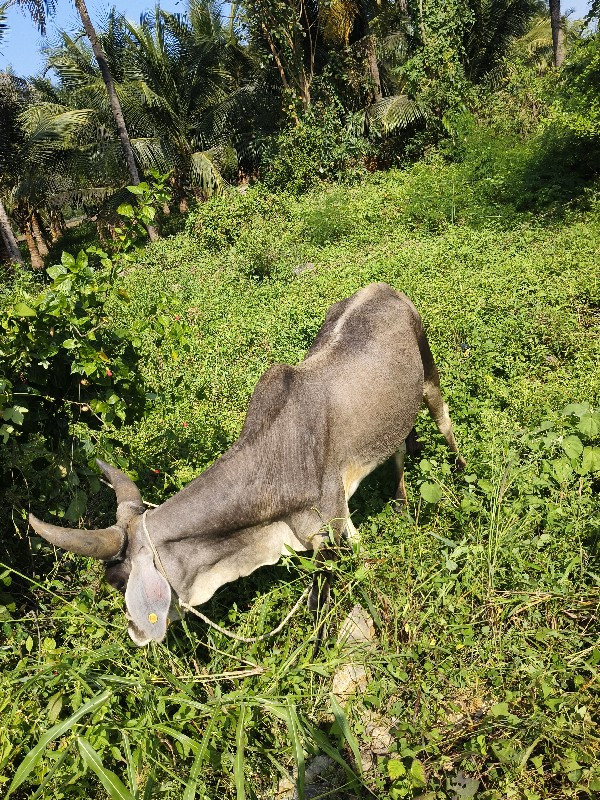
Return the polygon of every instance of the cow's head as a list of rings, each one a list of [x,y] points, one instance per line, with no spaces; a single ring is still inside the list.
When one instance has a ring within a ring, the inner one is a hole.
[[[145,528],[143,515],[145,510],[141,495],[134,482],[120,470],[98,460],[98,465],[112,485],[117,497],[117,520],[115,525],[104,529],[88,530],[70,529],[47,524],[30,514],[29,522],[38,534],[57,547],[86,556],[98,558],[106,563],[106,580],[125,595],[129,623],[128,632],[133,641],[141,646],[152,640],[160,641],[165,636],[171,602],[171,588],[164,576],[158,571],[154,562],[154,555]]]

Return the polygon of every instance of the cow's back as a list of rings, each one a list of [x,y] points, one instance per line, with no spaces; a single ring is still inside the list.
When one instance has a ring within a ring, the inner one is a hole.
[[[351,297],[331,307],[324,324],[306,358],[296,369],[303,374],[306,396],[320,396],[319,406],[326,411],[333,457],[343,462],[355,459],[379,463],[394,453],[406,438],[412,427],[423,398],[423,367],[418,341],[422,326],[420,318],[410,300],[384,283],[370,284]]]

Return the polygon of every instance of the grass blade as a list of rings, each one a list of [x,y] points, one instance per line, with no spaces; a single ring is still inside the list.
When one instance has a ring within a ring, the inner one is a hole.
[[[126,759],[128,779],[133,796],[137,800],[138,796],[137,780],[136,775],[136,770],[131,751],[130,743],[127,735],[124,730],[122,734],[125,758]]]
[[[325,734],[317,728],[305,721],[305,728],[314,742],[318,747],[322,751],[342,767],[352,782],[360,781],[360,777],[352,769],[337,749],[331,745]]]
[[[182,800],[195,800],[198,778],[206,753],[211,734],[214,726],[214,722],[215,718],[213,716],[209,721],[205,730],[200,746],[195,754],[194,762],[190,771],[189,779],[184,791]]]
[[[48,744],[57,738],[61,737],[69,730],[85,715],[96,710],[106,702],[112,693],[107,689],[84,704],[69,718],[55,725],[42,735],[38,743],[27,754],[17,769],[6,796],[8,798],[25,780],[37,764]]]
[[[196,756],[199,751],[201,746],[192,738],[166,725],[157,725],[155,729],[170,736],[181,743],[185,747],[186,747]]]
[[[305,784],[305,767],[304,750],[300,739],[299,732],[300,725],[295,706],[288,697],[287,704],[287,709],[288,713],[287,717],[288,727],[293,746],[297,769],[297,793],[299,800],[304,800]]]
[[[237,800],[245,800],[244,765],[244,742],[245,730],[246,708],[242,703],[236,731],[236,752],[234,762],[234,777],[236,789],[236,794]]]
[[[359,747],[358,742],[348,723],[347,716],[332,692],[330,697],[333,714],[344,738],[352,751],[357,769],[362,773],[362,760]]]
[[[78,737],[77,742],[83,759],[85,763],[98,777],[112,800],[135,800],[133,795],[125,786],[115,773],[105,768],[99,755],[84,737]]]

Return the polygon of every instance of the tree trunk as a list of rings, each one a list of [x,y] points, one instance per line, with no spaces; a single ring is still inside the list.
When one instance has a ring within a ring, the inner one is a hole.
[[[561,67],[565,57],[564,36],[562,25],[560,6],[560,0],[549,0],[551,28],[552,30],[553,52],[554,67]]]
[[[116,126],[132,184],[137,185],[140,181],[133,151],[123,114],[122,109],[104,52],[98,40],[84,0],[74,0],[76,8],[81,18],[84,29],[92,47],[93,52],[98,64],[107,92],[114,120]],[[148,224],[147,229],[151,241],[155,241],[159,238],[155,227]]]
[[[65,228],[64,219],[60,211],[54,211],[50,210],[50,231],[52,244],[55,244],[62,237]]]
[[[377,60],[375,41],[374,35],[368,34],[366,41],[366,53],[369,71],[372,87],[372,102],[376,102],[382,99],[382,93],[380,75]]]
[[[44,258],[48,255],[49,251],[43,231],[41,220],[37,212],[33,212],[31,216],[31,227],[40,255]]]
[[[31,222],[27,221],[23,226],[23,230],[27,244],[30,253],[32,268],[36,270],[40,270],[44,268],[44,261],[39,251],[33,232]]]
[[[3,204],[0,199],[0,234],[5,244],[9,259],[13,262],[23,265],[23,260],[9,219]]]

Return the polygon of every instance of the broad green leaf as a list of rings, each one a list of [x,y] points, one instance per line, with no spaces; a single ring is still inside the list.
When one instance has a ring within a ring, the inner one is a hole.
[[[600,447],[594,446],[584,447],[582,462],[582,474],[586,474],[592,472],[596,472],[600,471]]]
[[[48,704],[47,709],[48,718],[49,722],[54,723],[58,717],[62,708],[62,693],[63,692],[59,691],[52,696]]]
[[[137,185],[131,185],[127,186],[127,190],[131,193],[135,195],[142,195],[148,188],[147,182],[142,182]]]
[[[569,403],[569,405],[564,407],[562,411],[563,417],[583,417],[584,414],[588,414],[590,409],[589,403]]]
[[[10,406],[3,409],[2,414],[2,418],[8,421],[12,422],[17,425],[22,425],[24,420],[24,414],[27,413],[28,409],[24,407],[16,405],[17,406]]]
[[[155,208],[151,206],[146,206],[140,209],[140,216],[143,221],[147,222],[151,222],[155,218],[156,212]]]
[[[67,339],[65,339],[62,343],[62,347],[65,349],[73,349],[78,346],[76,345],[78,344],[76,340],[71,338]]]
[[[65,513],[65,519],[71,522],[75,522],[81,518],[85,512],[88,498],[86,492],[81,490],[77,490]]]
[[[65,734],[85,715],[96,710],[106,703],[111,695],[110,690],[105,690],[84,704],[69,718],[55,725],[42,735],[38,743],[27,754],[17,769],[10,786],[6,798],[25,782],[27,777],[36,766],[49,743]]]
[[[411,781],[414,787],[424,787],[426,784],[426,776],[424,767],[421,761],[415,758],[411,764],[410,771]]]
[[[503,717],[508,716],[509,712],[508,707],[508,702],[501,702],[494,705],[490,708],[490,714],[495,717]]]
[[[579,437],[573,435],[563,438],[562,445],[563,449],[568,457],[572,459],[577,458],[583,451],[583,445]]]
[[[585,435],[589,437],[596,437],[600,428],[595,414],[587,413],[581,417],[577,426],[578,430]]]
[[[581,417],[590,411],[590,407],[588,403],[572,403],[574,404],[569,404],[563,408],[562,413],[563,416],[572,416]]]
[[[119,215],[131,218],[134,216],[134,210],[132,205],[127,203],[123,203],[117,208],[117,212]]]
[[[350,748],[353,754],[356,766],[360,773],[362,770],[362,760],[358,743],[354,734],[350,728],[348,722],[346,715],[333,693],[330,693],[330,700],[334,716],[338,726],[343,736]]]
[[[28,305],[22,302],[20,302],[15,304],[14,309],[14,315],[21,317],[29,317],[36,316],[37,312]]]
[[[74,257],[69,253],[63,251],[61,258],[61,262],[65,267],[71,268],[75,266],[76,262]]]
[[[551,463],[554,476],[555,476],[559,483],[564,483],[571,479],[573,471],[569,462],[565,457],[558,459],[553,459]]]
[[[99,755],[85,738],[80,736],[77,741],[80,752],[85,763],[98,777],[112,800],[135,800],[134,796],[125,786],[117,775],[111,771],[105,768]]]
[[[50,267],[46,270],[47,274],[53,279],[55,279],[62,275],[66,274],[69,271],[63,266],[59,265],[55,265]]]
[[[406,773],[406,769],[402,761],[396,758],[391,758],[387,763],[387,769],[389,777],[393,780],[397,780],[398,778],[403,777]]]
[[[420,485],[420,492],[421,496],[427,503],[434,504],[439,502],[442,497],[442,492],[440,488],[436,483],[427,482]]]

